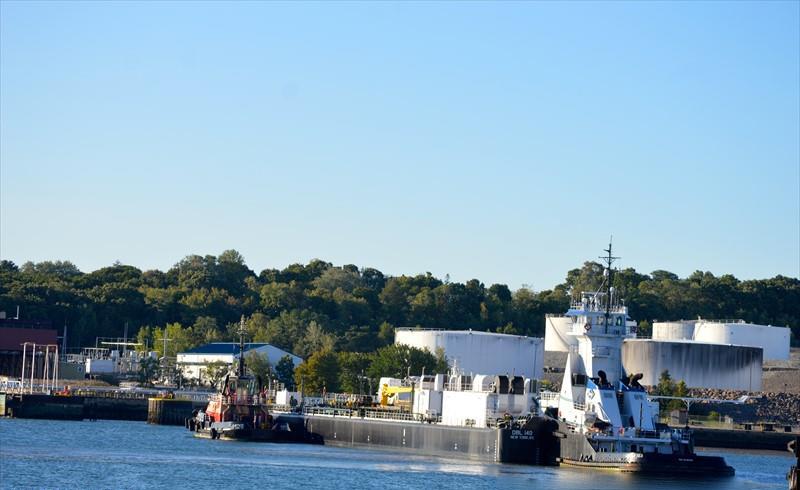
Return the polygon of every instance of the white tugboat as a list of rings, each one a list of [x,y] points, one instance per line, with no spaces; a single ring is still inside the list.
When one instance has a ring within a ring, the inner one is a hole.
[[[621,360],[621,350],[624,339],[633,335],[627,311],[612,287],[614,258],[609,244],[607,255],[601,258],[605,261],[604,283],[599,292],[583,293],[579,302],[573,302],[567,314],[573,321],[568,335],[575,337],[577,345],[569,351],[560,392],[541,392],[541,410],[559,420],[560,463],[567,465],[645,473],[660,473],[674,475],[729,476],[735,472],[721,457],[695,455],[691,432],[687,429],[672,429],[656,421],[657,409],[652,408],[645,391],[638,382],[642,374],[624,373]]]

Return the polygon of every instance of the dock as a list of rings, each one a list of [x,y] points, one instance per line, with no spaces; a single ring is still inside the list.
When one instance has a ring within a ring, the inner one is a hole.
[[[123,420],[148,422],[163,425],[183,425],[185,419],[191,416],[194,410],[205,408],[208,394],[191,392],[172,395],[165,397],[156,390],[102,390],[80,389],[68,394],[24,393],[0,393],[0,416],[20,418],[60,420]]]

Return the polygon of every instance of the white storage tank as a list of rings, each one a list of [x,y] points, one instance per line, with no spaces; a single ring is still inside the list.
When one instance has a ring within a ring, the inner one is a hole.
[[[763,360],[789,360],[790,329],[786,327],[769,326],[746,323],[740,320],[736,322],[716,321],[698,321],[694,329],[694,341],[749,346],[763,348]]]
[[[537,379],[542,378],[544,353],[544,340],[540,338],[475,331],[433,330],[401,328],[395,330],[395,343],[426,349],[433,353],[439,348],[443,349],[450,367],[456,366],[462,373],[504,374],[522,376]]]
[[[655,340],[692,340],[694,337],[694,333],[696,321],[692,321],[680,320],[681,321],[659,322],[653,322],[652,337]]]
[[[89,375],[100,374],[111,374],[116,372],[116,361],[112,359],[97,359],[87,358],[85,361],[85,373]]]
[[[762,380],[762,349],[758,347],[706,343],[685,340],[625,339],[622,348],[622,361],[625,372],[629,374],[642,373],[643,377],[640,383],[647,386],[657,385],[661,373],[665,370],[669,371],[672,379],[677,382],[682,380],[691,388],[729,389],[747,391],[760,391]]]
[[[566,335],[572,329],[572,318],[565,316],[554,316],[548,315],[545,320],[545,350],[551,352],[569,352],[570,346],[577,346],[577,337]]]

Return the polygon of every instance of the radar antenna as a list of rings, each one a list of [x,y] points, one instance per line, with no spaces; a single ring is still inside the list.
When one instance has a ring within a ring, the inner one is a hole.
[[[605,326],[606,333],[607,333],[610,316],[611,303],[612,299],[611,294],[611,289],[613,281],[613,270],[612,265],[614,261],[620,258],[612,255],[612,249],[613,235],[610,237],[608,249],[603,250],[608,254],[599,258],[605,262],[607,272],[608,276],[606,282],[606,293]]]

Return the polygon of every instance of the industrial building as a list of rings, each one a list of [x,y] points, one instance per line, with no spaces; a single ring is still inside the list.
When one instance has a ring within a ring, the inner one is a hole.
[[[708,343],[687,340],[625,339],[622,348],[622,361],[625,372],[629,374],[642,373],[643,377],[639,382],[647,387],[657,385],[661,373],[667,369],[673,380],[683,380],[689,388],[704,388],[729,389],[747,391],[760,391],[762,382],[762,348],[756,347]]]
[[[464,374],[509,375],[540,379],[543,371],[544,353],[544,341],[540,338],[466,330],[441,330],[401,328],[395,330],[395,343],[428,350],[433,354],[441,347],[451,368],[456,367]]]
[[[177,354],[177,366],[185,378],[196,380],[202,383],[208,382],[207,371],[210,363],[221,362],[230,367],[239,357],[239,344],[232,342],[217,342],[203,345]],[[266,343],[245,343],[244,348],[245,357],[252,352],[265,356],[271,365],[275,366],[284,356],[289,356],[296,367],[302,362],[302,358]]]
[[[657,322],[653,324],[653,339],[664,340],[693,340],[699,342],[757,347],[763,348],[763,361],[780,360],[788,360],[790,349],[790,329],[786,327],[767,326],[747,323],[742,320],[683,320],[672,322]]]
[[[21,374],[23,355],[23,344],[28,343],[32,346],[27,348],[29,352],[33,351],[32,344],[36,345],[37,353],[41,352],[41,348],[47,345],[56,346],[59,342],[57,332],[48,321],[21,320],[14,318],[5,318],[3,314],[0,318],[0,376],[6,376],[12,378],[18,378]]]

